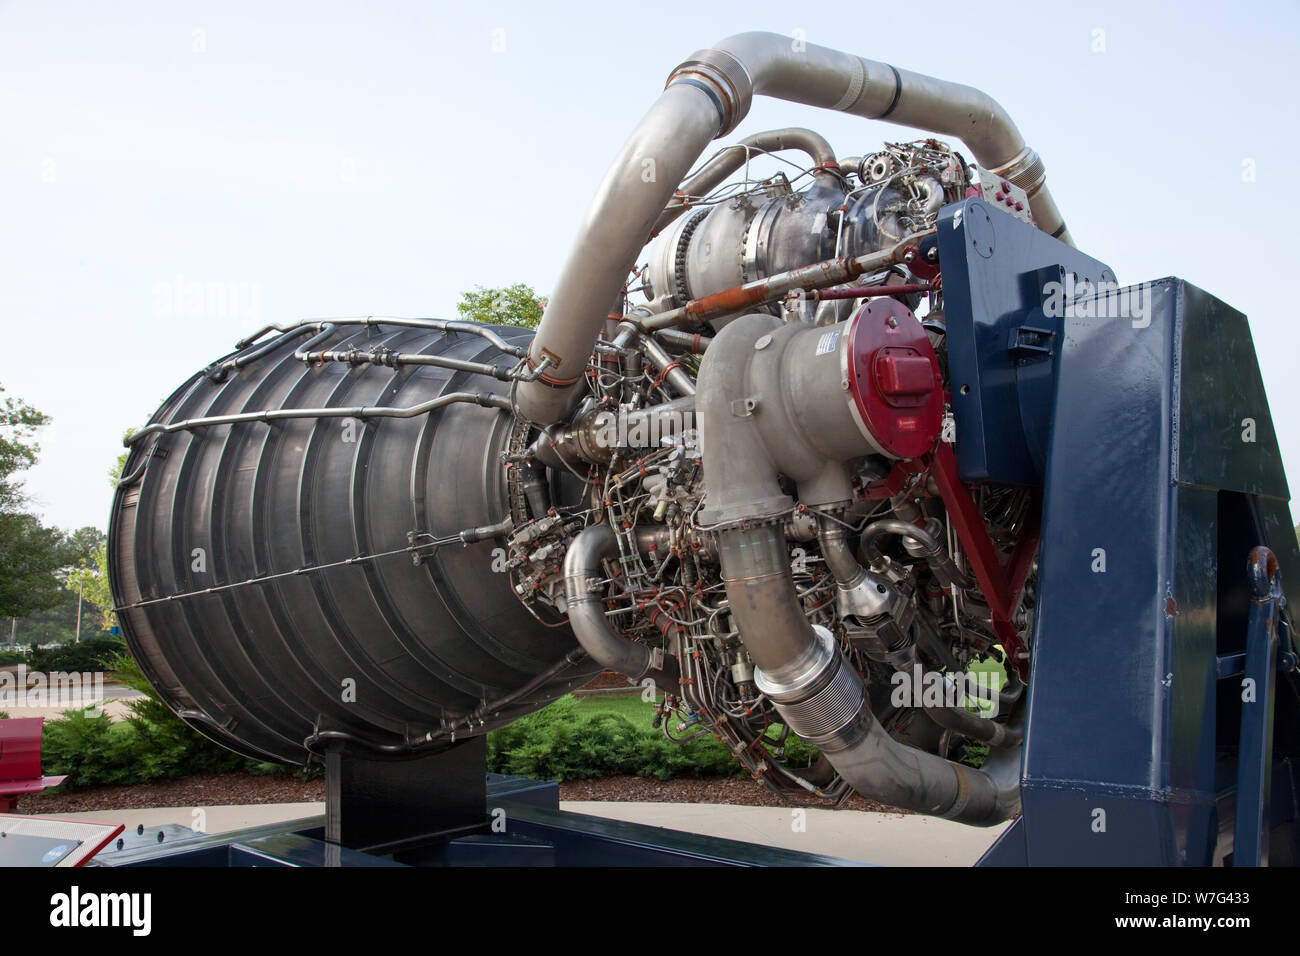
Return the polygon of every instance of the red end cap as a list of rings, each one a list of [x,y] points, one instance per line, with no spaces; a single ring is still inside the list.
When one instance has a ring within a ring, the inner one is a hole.
[[[934,388],[933,371],[929,360],[913,348],[887,348],[878,350],[874,358],[876,388],[886,402],[895,407],[913,407],[924,404],[925,398]]]
[[[879,448],[899,459],[915,458],[929,451],[938,439],[942,426],[943,404],[942,379],[936,355],[920,322],[903,304],[892,298],[878,298],[863,306],[851,320],[849,334],[849,389],[859,421]]]

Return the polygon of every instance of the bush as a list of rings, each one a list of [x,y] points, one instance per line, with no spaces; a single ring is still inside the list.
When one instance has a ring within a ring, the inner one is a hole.
[[[67,711],[63,719],[45,722],[42,736],[42,770],[49,775],[68,775],[68,788],[92,784],[125,784],[141,782],[137,764],[130,753],[130,728],[124,725],[118,731],[106,714],[91,717],[84,711]]]
[[[24,663],[27,661],[27,657],[20,652],[8,651],[0,651],[0,666]]]
[[[28,665],[34,671],[52,672],[57,671],[70,672],[103,671],[112,669],[116,660],[125,655],[125,644],[120,639],[112,637],[95,637],[70,645],[49,650],[34,650]]]
[[[621,714],[608,712],[589,714],[571,695],[487,735],[487,770],[495,772],[558,781],[616,774],[659,778],[747,775],[725,746],[709,735],[676,745],[648,724],[639,726]],[[178,718],[159,700],[131,657],[121,653],[110,662],[122,682],[146,695],[129,703],[130,717],[115,723],[104,713],[92,718],[84,712],[68,712],[65,719],[45,723],[43,741],[44,770],[49,774],[67,774],[69,789],[107,783],[127,785],[206,772],[243,771],[260,774],[286,771],[282,765],[246,759],[209,741]],[[785,743],[787,763],[806,767],[816,756],[816,749],[792,736]],[[316,768],[298,773],[314,777],[322,772]]]
[[[619,713],[599,713],[583,718],[577,700],[570,695],[487,736],[488,771],[541,779],[564,780],[598,777],[611,774],[649,776],[664,780],[676,777],[747,776],[725,745],[708,735],[678,745],[666,739],[658,729],[637,726]],[[815,749],[791,736],[786,745],[786,760],[797,766],[806,766],[816,755]]]
[[[45,723],[42,741],[44,772],[68,775],[67,787],[74,788],[100,784],[133,784],[180,777],[195,773],[246,770],[264,773],[272,766],[243,757],[207,740],[178,718],[159,700],[133,660],[121,652],[109,661],[121,682],[147,695],[126,705],[132,712],[124,721],[114,722],[104,713],[92,718],[84,712],[68,711],[65,719]]]

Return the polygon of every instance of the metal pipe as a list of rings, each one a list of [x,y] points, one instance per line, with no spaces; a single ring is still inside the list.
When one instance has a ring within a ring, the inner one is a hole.
[[[661,344],[648,335],[641,335],[640,340],[643,351],[653,367],[668,383],[679,396],[693,397],[695,393],[695,384],[691,377]]]
[[[535,382],[520,384],[517,393],[519,413],[532,422],[545,426],[559,421],[571,408],[597,333],[604,325],[609,310],[641,248],[676,187],[711,140],[722,132],[714,94],[704,86],[676,81],[665,90],[622,148],[597,192],[560,275],[528,357],[533,366],[549,355],[554,368]]]
[[[541,369],[530,369],[526,371],[522,364],[515,368],[505,368],[495,365],[420,353],[401,353],[386,349],[363,350],[354,348],[311,352],[305,348],[294,356],[305,363],[341,362],[352,366],[371,365],[395,368],[413,365],[442,368],[489,376],[505,382],[516,381],[533,381],[540,373]]]
[[[849,530],[841,523],[823,514],[819,519],[818,539],[826,565],[842,589],[850,590],[858,585],[867,575],[866,570],[858,563],[848,542]]]
[[[422,736],[391,744],[377,744],[345,731],[317,730],[302,742],[304,749],[316,754],[315,744],[324,741],[336,741],[357,746],[376,753],[399,754],[415,752],[450,739],[454,741],[458,724],[450,724],[435,731],[429,732]],[[564,672],[582,663],[588,656],[583,649],[575,649],[522,686],[500,697],[481,705],[473,714],[463,720],[465,732],[472,733],[475,722],[482,723],[485,716],[496,715],[503,709],[539,690]],[[196,711],[188,711],[177,715],[216,724],[209,716]]]
[[[691,427],[696,407],[693,395],[686,395],[661,404],[624,412],[594,411],[580,415],[574,424],[552,429],[539,434],[530,447],[530,455],[546,467],[563,468],[585,462],[604,464],[610,460],[622,432],[629,436],[638,434],[657,435],[661,439],[680,434]],[[601,414],[614,417],[602,419]]]
[[[946,729],[994,747],[1003,747],[1019,743],[1021,739],[1020,731],[976,714],[961,707],[951,707],[943,706],[935,707],[925,706],[925,712],[933,721]]]
[[[287,339],[307,332],[311,326],[303,325],[282,331],[280,335],[251,351],[243,351],[249,340],[238,343],[239,353],[219,363],[215,363],[203,371],[214,382],[223,381],[229,371],[244,367],[273,352]],[[253,340],[260,337],[269,329],[264,329],[255,336]]]
[[[548,514],[551,507],[551,496],[544,469],[535,462],[526,462],[519,465],[522,470],[520,484],[530,511],[534,518],[541,518]]]
[[[679,329],[659,329],[654,334],[656,339],[678,348],[684,349],[690,354],[703,354],[712,342],[712,337],[706,335],[689,333]]]
[[[998,778],[908,746],[892,738],[872,715],[861,678],[839,651],[830,632],[811,626],[802,612],[791,575],[785,536],[778,526],[761,529],[727,531],[719,534],[719,551],[730,607],[746,647],[757,666],[755,684],[771,698],[786,724],[801,737],[818,747],[844,779],[859,793],[886,804],[985,827],[1004,821],[1019,808],[1018,779]]]
[[[728,177],[742,167],[753,153],[768,153],[791,149],[803,150],[816,164],[814,176],[838,182],[841,176],[828,170],[839,169],[835,155],[829,143],[814,131],[802,128],[784,128],[755,134],[720,152],[694,177],[680,187],[654,226],[652,236],[657,235],[692,206],[691,200],[708,194]]]
[[[304,320],[287,326],[269,325],[235,344],[237,349],[243,349],[255,342],[268,332],[295,333],[314,327],[324,330],[324,326],[374,326],[385,325],[469,334],[484,338],[500,350],[517,358],[523,358],[527,353],[526,349],[508,342],[490,327],[467,321],[420,318],[408,318],[372,316]]]
[[[1044,181],[1044,167],[1000,105],[981,91],[812,44],[793,44],[786,35],[746,32],[693,55],[670,74],[666,89],[633,132],[595,195],[528,353],[534,367],[548,355],[554,366],[550,373],[517,389],[519,411],[541,426],[559,421],[570,409],[596,336],[640,251],[690,167],[713,138],[727,134],[747,115],[755,93],[960,137],[984,167],[1026,189],[1037,227],[1069,243],[1069,235]]]
[[[203,371],[213,382],[222,382],[230,371],[242,368],[275,351],[287,339],[315,329],[317,333],[294,356],[308,362],[306,353],[312,346],[328,339],[338,326],[369,326],[382,324],[472,334],[486,339],[503,352],[521,359],[526,355],[526,349],[509,343],[489,328],[458,320],[406,319],[383,317],[366,317],[303,321],[289,326],[268,325],[236,343],[237,354],[208,367]],[[277,337],[266,342],[251,351],[244,351],[269,332],[278,332]],[[319,353],[315,360],[348,360],[335,358],[339,353]],[[524,373],[512,373],[511,377],[529,380]],[[495,366],[484,366],[463,371],[482,371]],[[430,361],[418,364],[445,364]],[[483,371],[499,378],[494,371]]]
[[[1018,761],[999,758],[989,774],[907,746],[890,736],[873,716],[862,680],[828,631],[809,624],[794,584],[782,517],[792,504],[777,481],[781,474],[789,475],[796,433],[780,423],[829,413],[823,396],[814,390],[793,388],[787,379],[807,372],[784,357],[783,341],[771,341],[765,349],[754,349],[760,334],[797,337],[803,330],[778,330],[778,320],[755,316],[729,324],[718,336],[703,361],[696,389],[708,496],[700,519],[713,522],[729,608],[756,668],[755,685],[772,700],[787,727],[819,748],[855,791],[884,803],[982,826],[1006,820],[1019,807]],[[871,580],[849,555],[828,522],[822,522],[828,564],[848,582]],[[798,482],[801,499],[821,489],[822,474],[811,459]],[[847,444],[822,452],[829,466],[862,449]],[[787,416],[744,414],[751,408],[786,408]],[[832,481],[824,489],[831,494],[837,486]]]
[[[980,90],[812,44],[802,44],[798,50],[784,34],[754,32],[735,35],[687,60],[673,76],[719,74],[736,84],[744,107],[755,93],[960,138],[983,167],[1027,190],[1037,227],[1068,242],[1068,233],[1046,187],[1042,161],[1026,144],[1010,115],[995,100]],[[736,66],[750,79],[749,91],[736,78]]]
[[[329,408],[276,409],[190,419],[169,423],[154,423],[128,435],[124,440],[124,445],[129,447],[146,435],[178,432],[203,427],[250,422],[266,422],[289,419],[320,418],[411,418],[456,403],[471,403],[490,408],[510,410],[512,405],[507,397],[498,394],[457,392],[447,394],[410,407],[360,406]]]
[[[865,528],[860,539],[859,547],[867,561],[873,565],[883,559],[883,554],[877,543],[880,538],[887,535],[897,535],[917,544],[916,556],[925,558],[944,587],[955,587],[961,590],[971,590],[976,583],[958,568],[939,540],[925,529],[898,519],[882,519],[872,523]]]
[[[657,332],[680,321],[702,321],[748,309],[780,297],[796,289],[812,290],[835,285],[901,262],[928,231],[910,236],[891,248],[853,258],[831,259],[776,274],[692,300],[684,306],[642,318],[633,313],[629,319],[645,330]]]
[[[853,299],[912,294],[931,291],[931,283],[921,283],[833,288],[818,290],[809,290],[803,293],[801,297],[813,301]]]
[[[569,545],[564,562],[564,575],[567,610],[570,624],[579,643],[597,663],[637,681],[649,677],[667,694],[680,693],[678,681],[680,674],[676,657],[659,649],[628,639],[617,632],[606,615],[603,583],[607,576],[602,566],[602,560],[620,558],[617,536],[608,524],[591,525],[577,535]]]
[[[849,529],[826,514],[818,515],[818,541],[826,564],[838,586],[838,604],[842,615],[864,621],[877,621],[897,610],[900,595],[890,580],[867,570],[858,563],[849,544]],[[914,642],[909,641],[892,648],[882,647],[891,663],[915,660]]]

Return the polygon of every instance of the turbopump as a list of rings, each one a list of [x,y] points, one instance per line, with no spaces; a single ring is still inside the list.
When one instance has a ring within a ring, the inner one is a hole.
[[[269,326],[184,383],[134,436],[110,525],[110,583],[128,645],[167,704],[201,733],[252,758],[305,764],[340,746],[396,759],[449,747],[540,707],[607,668],[659,689],[663,733],[675,742],[715,734],[760,785],[797,805],[840,806],[854,791],[895,807],[991,826],[1017,812],[1022,713],[1036,608],[1038,492],[1023,483],[961,480],[954,458],[953,380],[937,232],[943,207],[974,197],[1068,244],[1069,235],[1046,186],[1044,166],[1000,107],[982,92],[816,46],[794,52],[784,36],[739,34],[684,61],[618,155],[595,198],[537,330],[374,316]],[[756,93],[920,129],[923,136],[840,153],[809,128],[764,131],[708,152],[741,124]],[[786,757],[791,734],[818,748],[811,766]],[[653,184],[640,176],[645,158],[657,162]]]

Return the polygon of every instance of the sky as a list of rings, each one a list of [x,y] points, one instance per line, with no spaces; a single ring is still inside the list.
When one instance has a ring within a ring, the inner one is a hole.
[[[981,88],[1001,102],[1046,164],[1049,184],[1080,248],[1112,266],[1122,284],[1177,274],[1247,313],[1292,484],[1300,480],[1300,329],[1287,280],[1300,252],[1284,191],[1300,179],[1294,68],[1300,12],[1297,3],[956,4],[592,3],[4,2],[0,4],[0,387],[52,417],[25,485],[37,511],[60,528],[107,524],[112,492],[106,477],[127,430],[142,425],[172,389],[261,324],[335,315],[452,316],[463,291],[523,282],[548,293],[604,170],[677,62],[735,32],[769,30]],[[860,154],[913,136],[902,128],[760,98],[734,138],[772,127],[807,126],[826,136],[840,155]]]

